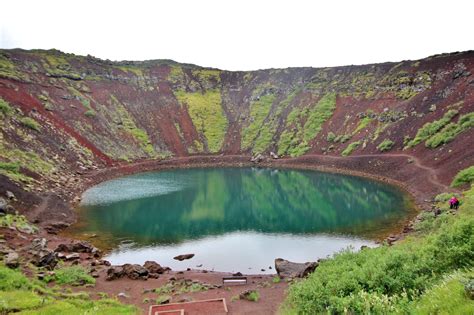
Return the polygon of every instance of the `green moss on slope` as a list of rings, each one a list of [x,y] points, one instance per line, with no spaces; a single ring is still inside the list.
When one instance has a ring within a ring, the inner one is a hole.
[[[144,129],[138,128],[135,122],[124,106],[122,105],[114,95],[110,95],[112,102],[116,107],[119,117],[124,126],[126,131],[134,137],[140,145],[144,152],[146,152],[149,156],[154,157],[156,153],[151,142],[147,133]]]
[[[287,154],[293,157],[302,155],[310,149],[309,141],[315,138],[319,132],[320,132],[325,121],[331,117],[336,107],[336,93],[329,93],[322,97],[314,106],[307,108],[301,108],[295,107],[288,115],[285,128],[280,137],[278,144],[278,154],[283,155]]]
[[[266,119],[270,112],[271,107],[275,99],[275,95],[271,94],[260,96],[259,100],[255,101],[250,104],[250,123],[248,127],[242,130],[242,137],[241,148],[245,150],[249,149],[253,144],[259,135],[262,126],[265,119]],[[272,135],[270,133],[268,129],[265,132],[265,134],[259,143],[257,143],[258,148],[254,151],[259,151],[264,150],[271,140]]]
[[[221,104],[221,95],[219,90],[209,90],[204,93],[196,92],[191,93],[180,90],[180,91],[175,92],[175,96],[182,105],[186,105],[190,116],[197,131],[203,135],[209,152],[214,153],[219,152],[223,144],[225,135],[227,129],[228,123]]]
[[[404,148],[409,148],[413,147],[429,138],[434,135],[449,123],[453,117],[454,117],[458,114],[458,110],[452,109],[447,112],[444,115],[441,119],[425,124],[418,130],[416,135],[414,139],[408,142],[407,146]]]
[[[450,142],[458,135],[474,127],[474,112],[473,112],[460,116],[460,117],[457,123],[452,122],[448,124],[442,129],[428,139],[425,143],[426,147],[435,148],[439,146]]]

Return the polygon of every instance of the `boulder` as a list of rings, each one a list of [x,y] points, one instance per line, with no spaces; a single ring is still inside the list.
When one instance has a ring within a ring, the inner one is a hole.
[[[252,157],[250,161],[254,163],[259,163],[263,161],[264,159],[263,155],[261,154],[259,154],[257,155],[253,157]]]
[[[17,268],[19,265],[19,257],[18,253],[12,251],[8,253],[4,260],[5,265],[10,268]]]
[[[34,250],[38,251],[47,249],[47,239],[43,238],[36,238],[35,240],[34,238],[30,246],[31,249]]]
[[[276,153],[272,152],[270,152],[270,154],[271,158],[276,159],[280,158],[279,157]]]
[[[163,267],[159,264],[154,261],[146,261],[144,264],[144,268],[148,270],[149,273],[152,273],[161,274],[170,269],[166,267]]]
[[[65,256],[65,260],[75,260],[80,259],[80,254],[76,253],[73,253]]]
[[[113,280],[118,279],[124,276],[125,275],[124,270],[122,266],[111,266],[107,271],[107,275],[106,280],[110,281]]]
[[[180,261],[181,261],[193,258],[196,255],[194,254],[184,254],[176,256],[173,259]]]
[[[64,252],[89,253],[95,254],[101,252],[95,247],[89,243],[85,241],[81,241],[79,242],[65,243],[59,244],[57,248],[54,250],[57,252]]]
[[[314,262],[298,263],[288,261],[278,257],[275,261],[275,268],[280,278],[301,278],[306,276],[310,273],[314,271],[319,264],[318,262]]]
[[[47,248],[47,240],[44,238],[38,238],[33,240],[29,251],[32,256],[31,262],[35,265],[39,267],[45,267],[53,270],[57,263],[57,254],[53,251]]]
[[[121,267],[123,267],[124,274],[129,278],[133,280],[140,279],[144,280],[148,279],[148,274],[149,274],[148,270],[144,267],[138,264],[125,264]]]
[[[6,200],[4,198],[0,197],[0,213],[6,214],[7,212],[7,208],[8,204]]]
[[[45,229],[49,234],[57,234],[57,232],[69,226],[70,225],[69,223],[58,221],[60,222],[53,222],[46,226]]]
[[[53,269],[57,265],[57,261],[56,254],[54,251],[47,249],[46,250],[36,251],[31,251],[32,257],[31,261],[35,266],[40,267],[45,267],[49,269]]]
[[[16,200],[16,198],[14,194],[10,191],[6,191],[6,197],[10,200]]]

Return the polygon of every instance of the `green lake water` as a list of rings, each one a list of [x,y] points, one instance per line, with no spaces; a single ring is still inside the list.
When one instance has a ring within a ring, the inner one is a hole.
[[[102,183],[86,191],[79,209],[79,222],[69,232],[76,236],[83,237],[94,235],[93,242],[111,249],[106,258],[114,264],[131,263],[142,263],[147,260],[153,260],[177,270],[189,268],[222,271],[240,271],[244,273],[272,273],[273,259],[280,257],[294,261],[312,261],[325,257],[350,246],[356,249],[363,245],[373,246],[376,239],[398,228],[414,212],[408,196],[397,188],[373,180],[343,175],[301,170],[249,168],[216,168],[212,169],[186,169],[144,173],[120,178]],[[194,253],[196,257],[187,261],[179,262],[172,259],[177,254]]]

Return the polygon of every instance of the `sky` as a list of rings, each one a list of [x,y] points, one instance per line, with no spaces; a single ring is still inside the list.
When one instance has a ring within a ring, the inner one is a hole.
[[[473,23],[474,1],[454,0],[445,1],[399,0],[329,0],[325,1],[281,0],[171,0],[167,1],[137,0],[102,1],[98,0],[63,1],[49,0],[7,0],[2,2],[0,14],[0,48],[46,49],[55,48],[65,52],[83,55],[89,54],[103,59],[120,60],[171,59],[176,61],[229,70],[249,70],[306,66],[321,67],[420,59],[434,54],[474,49]]]

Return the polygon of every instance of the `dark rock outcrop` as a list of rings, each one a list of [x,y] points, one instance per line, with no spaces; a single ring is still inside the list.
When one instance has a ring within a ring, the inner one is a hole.
[[[144,264],[144,268],[147,269],[150,274],[161,274],[168,270],[170,270],[171,269],[167,267],[163,267],[159,264],[154,261],[146,261]]]
[[[118,279],[124,276],[124,268],[121,266],[111,266],[107,271],[107,275],[106,280],[110,281],[113,280]]]
[[[33,240],[29,251],[32,256],[31,261],[35,266],[41,267],[45,267],[50,269],[54,269],[57,264],[57,253],[47,248],[47,240],[44,238],[38,238]]]
[[[173,259],[180,261],[181,261],[193,258],[196,255],[194,254],[184,254],[176,256]]]
[[[149,272],[146,268],[138,264],[125,264],[121,267],[123,267],[124,274],[129,278],[133,280],[141,279],[143,280],[147,280]]]
[[[275,261],[275,268],[278,274],[282,278],[299,278],[306,277],[310,273],[314,271],[319,264],[318,262],[314,262],[298,263],[288,261],[278,257]]]
[[[8,253],[4,260],[5,265],[10,268],[16,268],[18,267],[20,262],[19,260],[19,256],[17,252],[12,251]]]

